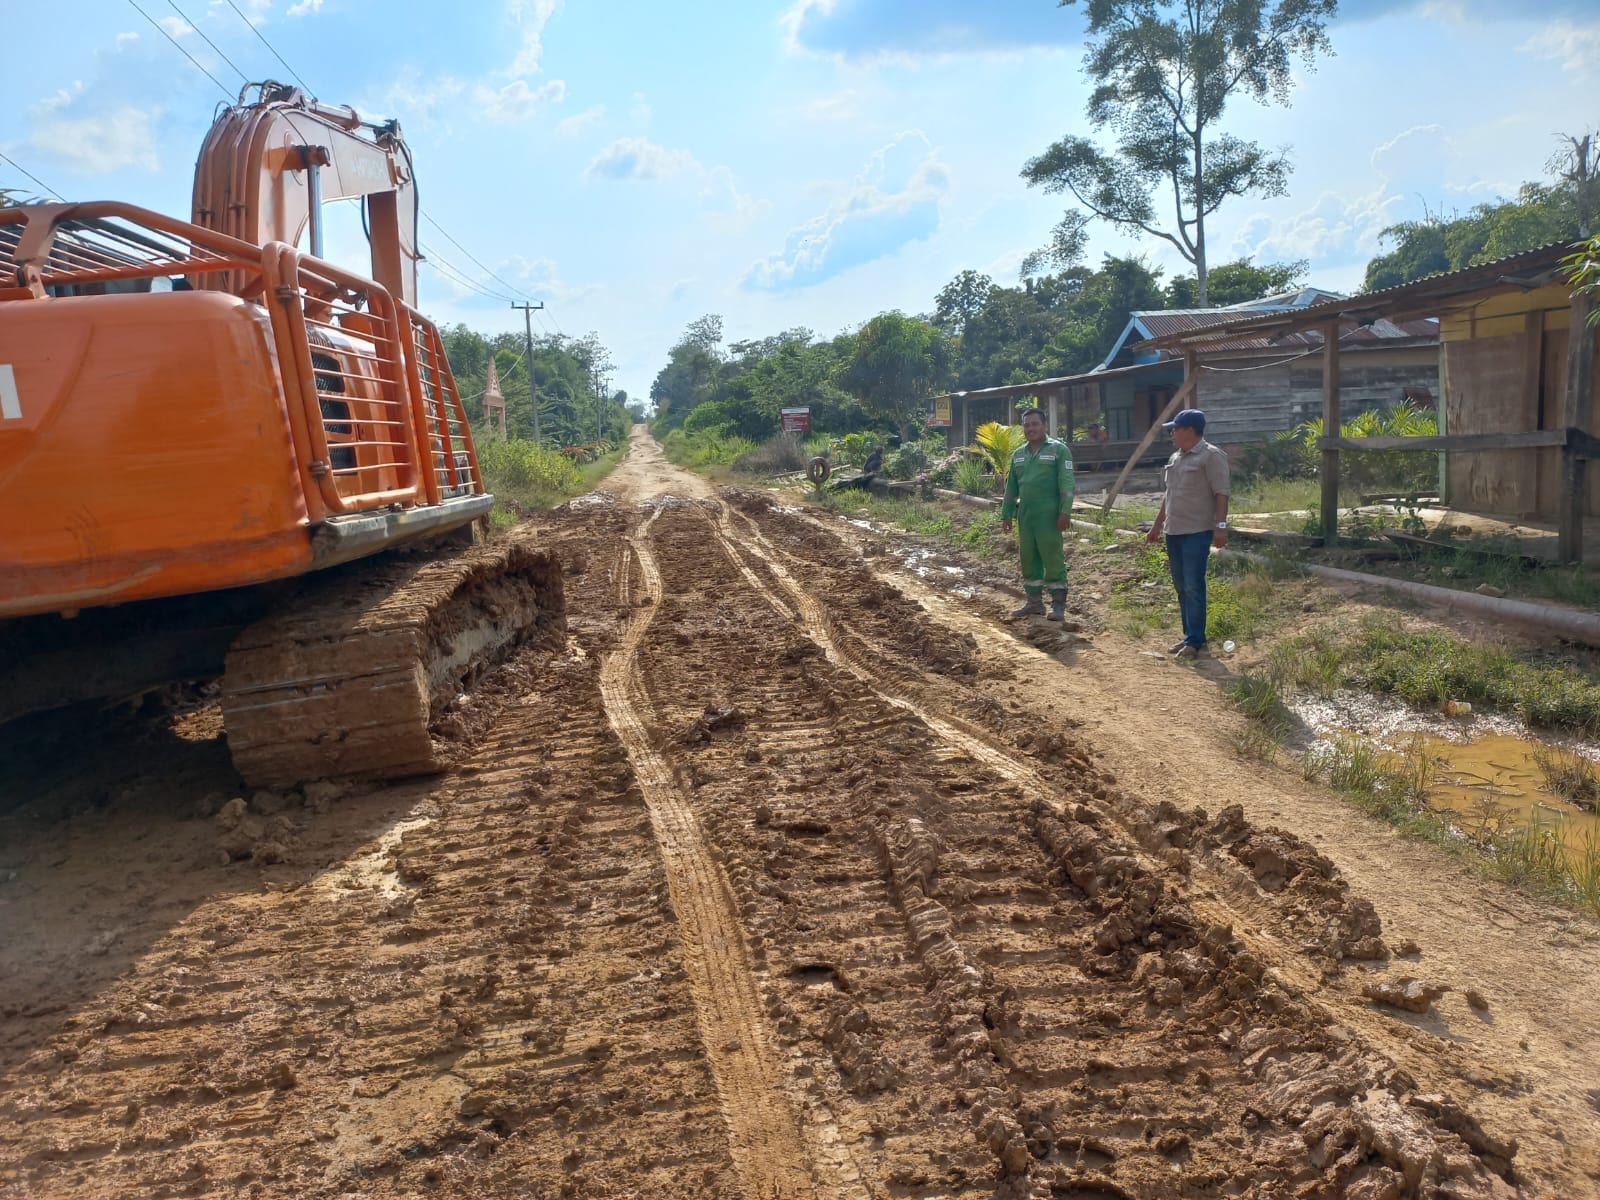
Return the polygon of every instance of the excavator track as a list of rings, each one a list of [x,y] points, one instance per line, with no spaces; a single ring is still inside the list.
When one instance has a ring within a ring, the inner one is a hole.
[[[429,727],[475,675],[527,641],[566,634],[560,561],[549,552],[516,540],[475,546],[446,558],[397,560],[315,580],[279,610],[241,632],[228,651],[220,698],[230,752],[237,771],[251,786],[282,786],[324,777],[398,777],[432,772],[448,765]]]

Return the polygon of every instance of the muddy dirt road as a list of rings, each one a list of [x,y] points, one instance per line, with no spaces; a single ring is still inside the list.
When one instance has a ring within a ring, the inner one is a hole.
[[[1448,993],[1424,1017],[1367,1001],[1362,984],[1431,973],[1431,944],[1419,960],[1315,844],[1245,811],[1268,794],[1309,811],[1317,796],[1289,779],[1220,774],[1186,789],[1171,770],[1140,770],[1135,734],[1163,727],[1154,698],[1120,721],[1109,706],[1131,702],[1099,645],[1050,629],[1025,642],[993,617],[1004,599],[955,600],[864,556],[849,532],[677,472],[644,437],[605,488],[518,530],[562,556],[569,627],[560,641],[529,647],[465,695],[438,731],[458,744],[460,767],[436,779],[245,795],[228,767],[214,708],[198,703],[170,721],[106,727],[70,759],[7,778],[0,836],[0,1196],[230,1196],[295,1197],[1485,1197],[1593,1195],[1598,1170],[1588,1050],[1520,1052],[1485,1030],[1531,1016],[1446,955]],[[1495,993],[1488,1013],[1471,1017],[1459,992],[1471,983]],[[1563,1012],[1569,1037],[1591,1028],[1593,1002]],[[1594,973],[1592,947],[1573,955],[1572,974]],[[1161,758],[1212,753],[1180,738]]]

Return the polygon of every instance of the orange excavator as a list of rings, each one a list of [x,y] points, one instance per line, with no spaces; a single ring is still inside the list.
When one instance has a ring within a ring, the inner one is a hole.
[[[287,784],[330,775],[394,776],[436,770],[442,758],[429,728],[472,675],[533,635],[564,626],[559,563],[520,539],[485,542],[478,536],[491,503],[439,331],[416,310],[417,200],[411,157],[396,122],[376,124],[270,81],[216,118],[197,161],[190,223],[112,201],[0,208],[0,522],[0,725],[46,709],[132,697],[168,683],[220,677],[225,732],[236,768],[251,785]],[[359,197],[371,246],[370,278],[322,259],[323,204]]]

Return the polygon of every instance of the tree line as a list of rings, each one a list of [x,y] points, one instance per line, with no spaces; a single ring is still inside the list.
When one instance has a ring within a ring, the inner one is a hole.
[[[1288,152],[1241,139],[1222,128],[1231,101],[1288,104],[1296,65],[1307,71],[1333,49],[1326,27],[1337,11],[1337,0],[1083,0],[1087,132],[1067,135],[1024,163],[1021,174],[1028,184],[1067,198],[1070,205],[1044,246],[1025,258],[1020,284],[1009,288],[976,271],[963,271],[938,292],[928,313],[887,312],[827,339],[803,328],[723,347],[721,317],[704,316],[686,328],[651,387],[660,430],[761,440],[778,431],[781,407],[809,406],[814,428],[843,433],[871,425],[912,435],[927,395],[1085,372],[1102,362],[1135,310],[1226,306],[1288,290],[1304,282],[1307,263],[1213,262],[1206,235],[1209,218],[1235,197],[1284,195],[1292,166]],[[1587,234],[1596,205],[1597,173],[1592,136],[1565,138],[1546,182],[1525,184],[1515,199],[1394,225],[1380,234],[1384,250],[1368,267],[1366,285],[1372,290]],[[1167,281],[1140,256],[1107,255],[1096,269],[1082,262],[1089,226],[1098,221],[1131,236],[1168,242],[1193,271]]]
[[[1006,286],[977,271],[963,270],[934,295],[930,309],[918,314],[883,312],[858,327],[825,339],[804,328],[723,346],[721,317],[712,314],[693,321],[670,351],[651,388],[658,430],[731,435],[758,441],[777,433],[782,407],[810,406],[813,428],[842,433],[873,427],[913,436],[927,397],[945,390],[970,390],[1088,372],[1105,360],[1134,311],[1200,308],[1197,276],[1187,273],[1163,282],[1163,271],[1137,256],[1106,255],[1099,268],[1071,267]],[[1371,291],[1580,236],[1595,212],[1583,189],[1594,188],[1591,164],[1588,183],[1561,175],[1522,185],[1514,199],[1477,205],[1465,214],[1437,214],[1387,227],[1379,234],[1382,250],[1367,266],[1364,286]],[[1308,282],[1306,261],[1257,264],[1243,258],[1209,268],[1209,305],[1225,307],[1289,291]]]
[[[623,439],[636,414],[629,412],[627,392],[609,390],[605,382],[612,366],[610,355],[593,332],[579,339],[550,334],[534,339],[531,365],[528,361],[525,335],[509,332],[486,336],[458,323],[441,331],[444,347],[475,437],[481,440],[487,431],[483,402],[490,359],[495,362],[501,392],[505,396],[507,433],[514,439],[534,438],[533,396],[537,394],[540,441],[555,449]]]

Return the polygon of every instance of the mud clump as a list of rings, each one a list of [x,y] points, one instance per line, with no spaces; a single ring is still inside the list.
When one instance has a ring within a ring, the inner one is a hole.
[[[1403,977],[1398,980],[1364,984],[1361,994],[1377,1003],[1419,1014],[1427,1013],[1438,999],[1451,989],[1447,985],[1435,984],[1419,978]]]
[[[1332,862],[1296,836],[1280,829],[1250,825],[1241,805],[1230,805],[1199,829],[1197,844],[1226,853],[1247,871],[1255,886],[1278,900],[1291,927],[1302,937],[1306,953],[1336,962],[1346,958],[1367,961],[1387,959],[1389,951],[1382,939],[1381,919],[1370,901],[1352,894]]]

